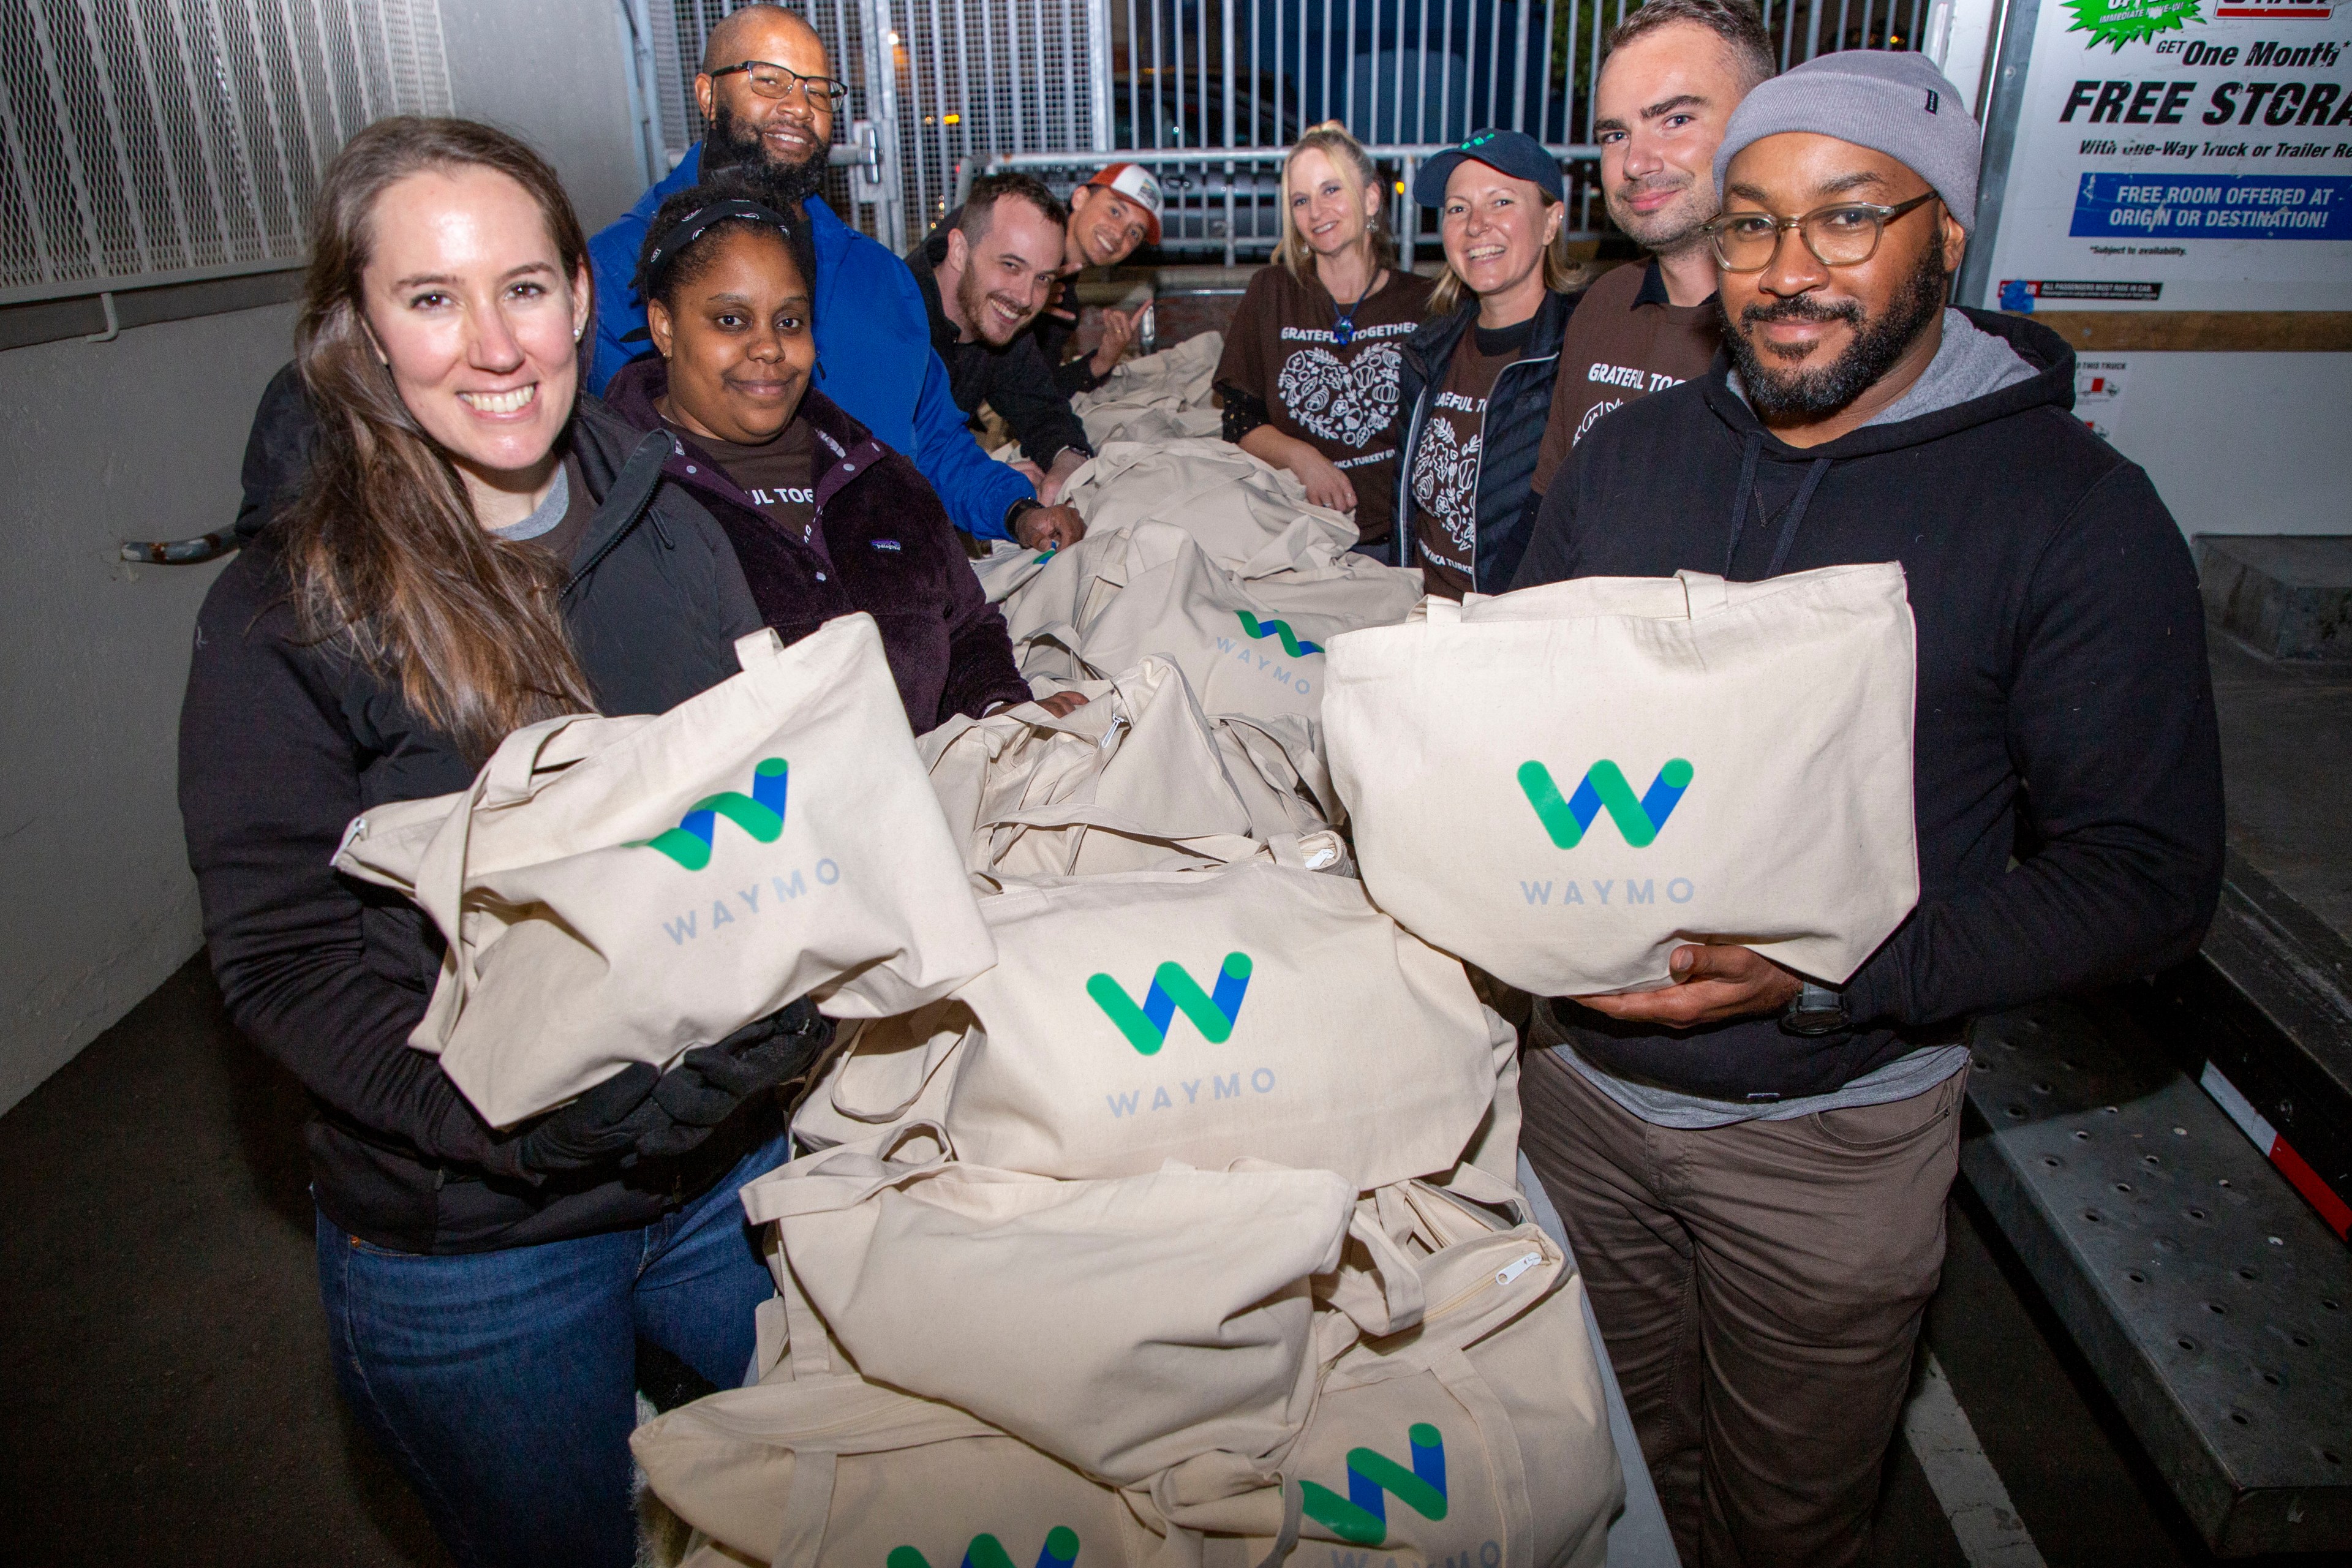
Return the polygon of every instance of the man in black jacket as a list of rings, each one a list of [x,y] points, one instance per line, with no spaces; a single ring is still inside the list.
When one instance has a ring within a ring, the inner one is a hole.
[[[1944,307],[1975,211],[1976,132],[1950,85],[1916,54],[1832,54],[1756,89],[1734,116],[1715,168],[1727,207],[1714,226],[1727,351],[1706,376],[1633,402],[1593,427],[1549,493],[1515,584],[1694,569],[1748,580],[1847,563],[1901,562],[1916,625],[1915,806],[1921,895],[1910,919],[1851,977],[1802,977],[1739,945],[1684,946],[1671,959],[1677,983],[1650,993],[1539,1003],[1525,1075],[1526,1148],[1568,1226],[1685,1562],[1832,1565],[1861,1561],[1882,1458],[1898,1415],[1921,1314],[1938,1280],[1968,1058],[1960,1026],[1972,1014],[2147,973],[2194,952],[2218,897],[2222,843],[2220,763],[2198,590],[2185,542],[2147,478],[2071,416],[2074,353],[2032,321]]]
[[[1074,190],[1067,205],[1063,273],[1051,300],[1040,312],[1030,329],[1061,391],[1071,395],[1095,389],[1106,382],[1137,336],[1143,310],[1103,310],[1099,342],[1091,355],[1065,359],[1082,316],[1077,278],[1085,269],[1115,268],[1145,244],[1158,245],[1161,232],[1160,183],[1140,164],[1121,162],[1107,165]],[[934,267],[947,258],[950,234],[961,226],[964,207],[961,204],[943,214],[922,242],[922,252]]]
[[[919,244],[907,257],[925,300],[934,348],[948,370],[951,396],[969,420],[986,402],[1012,431],[1042,503],[1053,504],[1062,484],[1092,454],[1084,429],[1029,329],[1059,284],[1068,210],[1040,181],[1015,172],[975,180],[957,226],[947,233],[945,255],[934,263],[928,247]]]

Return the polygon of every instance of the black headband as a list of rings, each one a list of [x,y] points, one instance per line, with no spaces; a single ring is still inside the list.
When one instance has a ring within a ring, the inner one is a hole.
[[[710,203],[691,212],[669,229],[644,258],[632,284],[638,296],[650,301],[666,269],[715,225],[729,221],[748,221],[767,225],[786,237],[792,232],[791,221],[779,212],[761,203],[743,199],[729,199]],[[650,334],[642,327],[624,337],[623,341],[643,340]]]

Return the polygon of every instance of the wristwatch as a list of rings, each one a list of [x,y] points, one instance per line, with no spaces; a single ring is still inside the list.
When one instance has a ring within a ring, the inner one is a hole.
[[[1784,1032],[1802,1037],[1820,1037],[1847,1027],[1851,1022],[1843,992],[1801,977],[1801,988],[1784,1010],[1779,1025]]]

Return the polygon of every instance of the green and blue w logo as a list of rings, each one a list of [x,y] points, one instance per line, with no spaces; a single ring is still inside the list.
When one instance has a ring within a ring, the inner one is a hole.
[[[1224,956],[1213,993],[1204,993],[1184,968],[1171,961],[1160,963],[1139,1007],[1118,982],[1107,973],[1096,973],[1087,981],[1087,993],[1100,1005],[1141,1056],[1153,1056],[1165,1043],[1175,1013],[1180,1007],[1209,1042],[1221,1045],[1230,1037],[1254,968],[1247,954],[1236,951]]]
[[[1408,1428],[1411,1469],[1370,1448],[1359,1446],[1347,1454],[1349,1496],[1344,1499],[1315,1482],[1301,1482],[1304,1514],[1350,1543],[1375,1547],[1383,1543],[1387,1531],[1386,1497],[1391,1494],[1427,1520],[1441,1521],[1446,1516],[1448,1502],[1444,1442],[1438,1427],[1420,1422]]]
[[[1056,1526],[1048,1532],[1034,1568],[1072,1568],[1081,1549],[1078,1536],[1068,1528]],[[972,1539],[961,1563],[961,1568],[1014,1568],[1013,1560],[992,1534],[982,1533]],[[930,1568],[927,1560],[917,1548],[902,1545],[892,1550],[886,1558],[886,1568]]]
[[[1546,765],[1535,760],[1523,763],[1517,772],[1517,782],[1557,847],[1574,848],[1604,808],[1630,847],[1644,847],[1653,843],[1694,778],[1694,768],[1687,761],[1677,758],[1664,763],[1646,793],[1637,800],[1617,763],[1605,758],[1591,764],[1574,794],[1564,800]]]
[[[1297,638],[1289,625],[1282,619],[1273,618],[1262,622],[1248,610],[1236,611],[1239,624],[1246,635],[1254,639],[1262,639],[1269,635],[1277,636],[1286,655],[1295,658],[1321,653],[1320,645]]]
[[[711,858],[718,816],[724,816],[761,843],[774,843],[784,826],[789,764],[782,758],[768,758],[755,765],[752,795],[729,791],[706,797],[690,807],[677,827],[664,831],[648,840],[633,842],[626,847],[651,847],[691,872],[704,868]]]

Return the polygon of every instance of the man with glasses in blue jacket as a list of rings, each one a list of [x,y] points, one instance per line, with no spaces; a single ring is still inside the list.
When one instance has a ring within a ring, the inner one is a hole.
[[[800,204],[810,218],[818,258],[814,312],[821,389],[887,446],[908,455],[940,495],[957,526],[982,540],[1010,537],[1035,549],[1073,542],[1085,528],[1072,507],[1041,505],[1028,478],[983,454],[952,398],[945,368],[931,348],[926,308],[914,277],[887,248],[841,222],[818,194],[827,163],[835,114],[849,89],[833,77],[823,41],[807,23],[778,5],[740,7],[711,30],[694,87],[710,133],[625,215],[590,241],[596,289],[597,339],[590,386],[599,392],[621,365],[644,350],[645,306],[631,286],[650,218],[668,195],[737,170],[761,185],[764,200]]]

